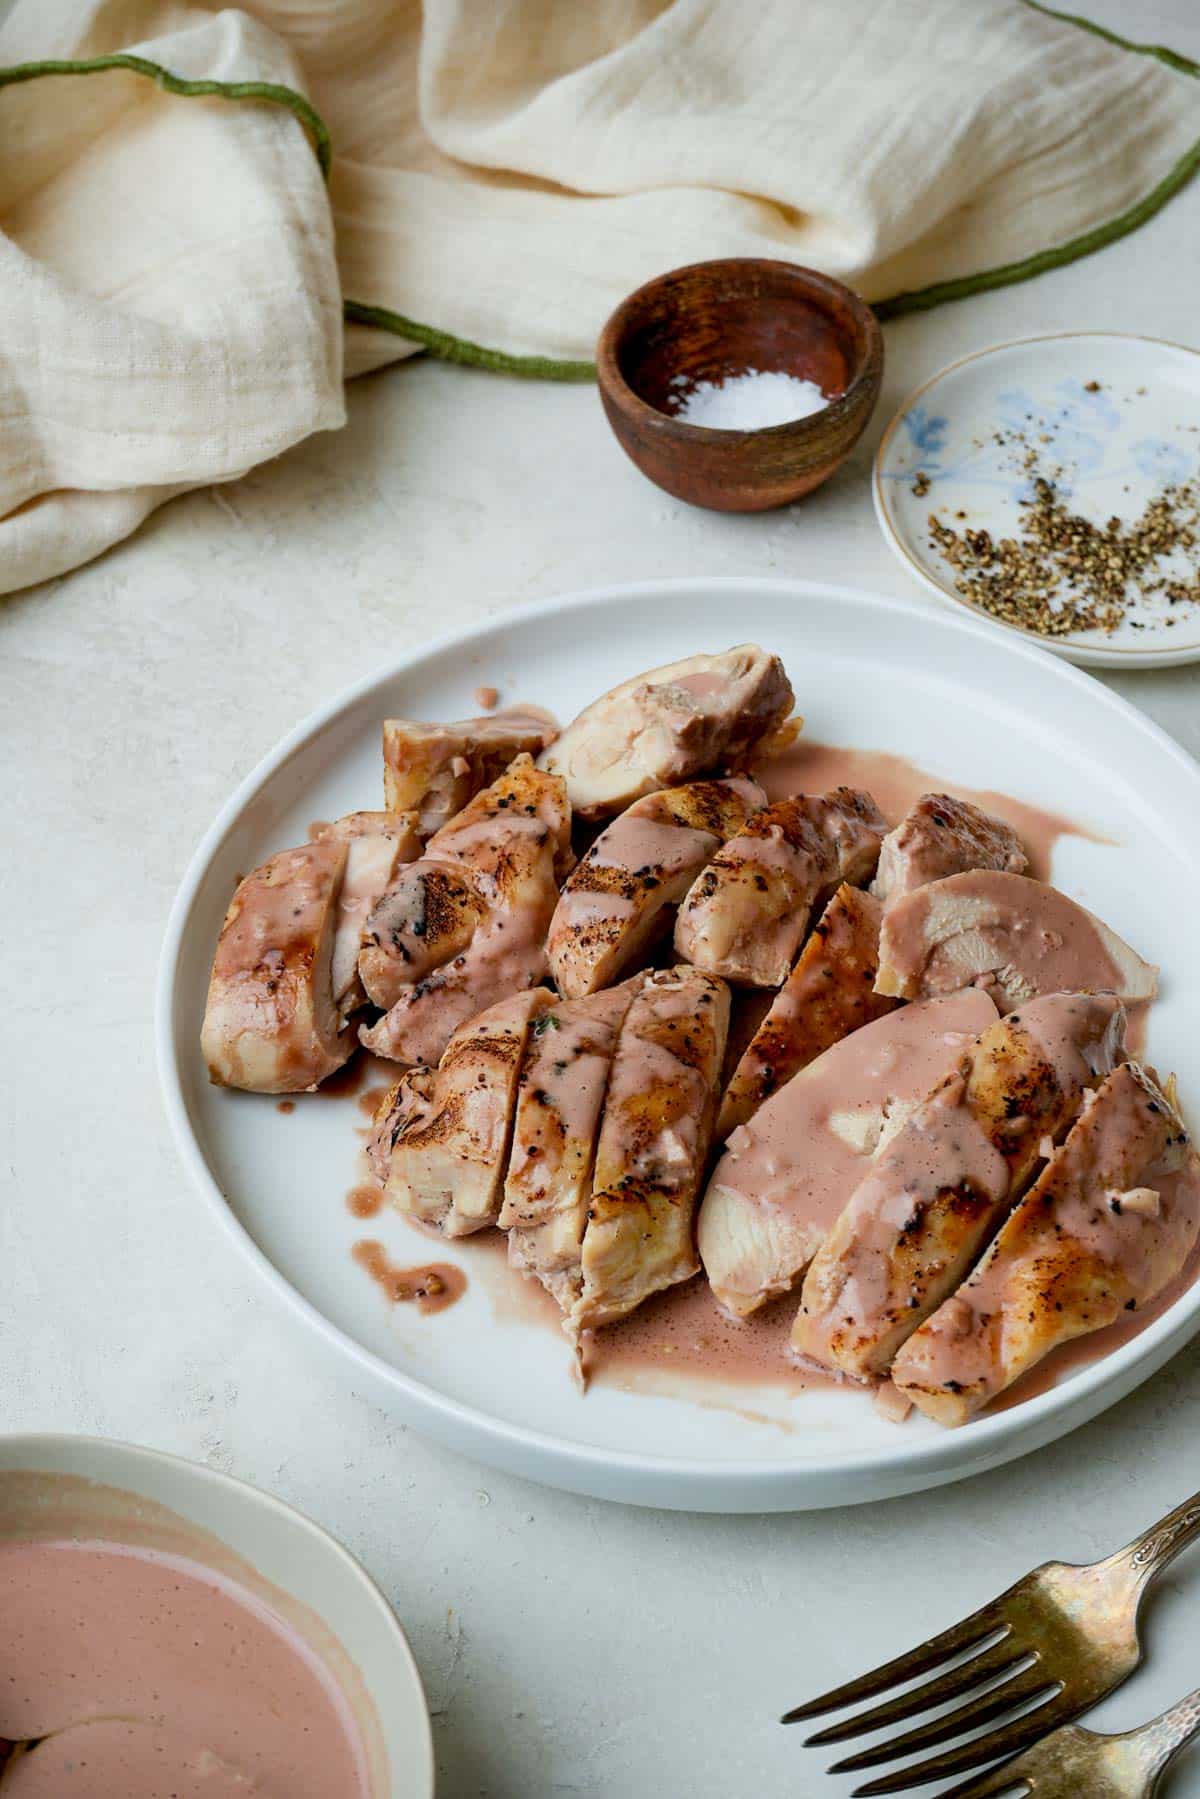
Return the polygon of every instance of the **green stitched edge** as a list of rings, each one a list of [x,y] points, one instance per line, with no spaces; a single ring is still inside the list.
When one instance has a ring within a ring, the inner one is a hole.
[[[1146,223],[1190,180],[1200,165],[1199,139],[1147,196],[1113,219],[1063,244],[996,268],[901,293],[874,303],[874,312],[884,321],[1032,278],[1097,251]],[[436,356],[487,368],[562,380],[594,378],[594,363],[560,362],[534,357],[511,357],[374,308],[346,302],[346,318],[376,323],[426,344]],[[1131,53],[1153,57],[1169,67],[1194,78],[1200,76],[1200,64],[1164,46],[1138,43],[1084,17],[1053,8],[1039,0],[1023,0],[1031,9],[1087,31]]]
[[[332,159],[332,145],[329,132],[318,112],[302,94],[281,84],[252,81],[230,83],[207,79],[189,80],[177,76],[163,66],[144,58],[126,53],[116,53],[89,60],[44,60],[0,68],[0,88],[48,75],[86,74],[124,69],[148,76],[167,92],[184,97],[209,96],[230,100],[255,99],[283,106],[292,112],[309,133],[323,177],[328,180]]]
[[[346,300],[343,305],[344,316],[348,321],[393,332],[420,344],[433,355],[444,360],[485,368],[490,371],[564,382],[595,380],[595,363],[589,360],[563,360],[534,355],[513,354],[485,347],[408,318],[387,308]]]
[[[1200,168],[1200,139],[1146,196],[1115,218],[1063,244],[1009,264],[891,296],[874,304],[876,315],[886,320],[1019,282],[1086,256],[1125,236],[1153,217]],[[111,68],[127,68],[150,76],[167,91],[184,96],[211,95],[228,99],[253,98],[287,106],[309,131],[323,175],[328,179],[332,156],[331,138],[319,114],[302,95],[281,85],[252,82],[186,81],[146,59],[122,53],[85,62],[39,62],[0,69],[0,87],[46,74],[90,73]],[[571,382],[595,379],[595,363],[510,353],[471,342],[381,306],[346,299],[343,309],[346,320],[401,335],[443,360],[523,377]],[[1030,9],[1087,31],[1133,54],[1149,56],[1190,77],[1200,77],[1200,64],[1164,46],[1135,42],[1085,17],[1061,11],[1038,0],[1022,0]]]
[[[1023,0],[1031,9],[1086,30],[1121,48],[1138,54],[1152,56],[1179,71],[1194,76],[1200,75],[1200,63],[1164,46],[1144,43],[1129,39],[1106,27],[1081,15],[1070,13],[1046,4],[1044,0]]]
[[[991,270],[895,295],[874,305],[877,316],[884,320],[1022,281],[1092,253],[1136,229],[1157,213],[1191,178],[1200,165],[1200,140],[1196,141],[1149,194],[1115,218],[1063,244]],[[1137,43],[1085,18],[1055,9],[1039,0],[1023,0],[1032,10],[1088,31],[1132,53],[1150,56],[1193,78],[1200,76],[1200,64],[1164,47]]]

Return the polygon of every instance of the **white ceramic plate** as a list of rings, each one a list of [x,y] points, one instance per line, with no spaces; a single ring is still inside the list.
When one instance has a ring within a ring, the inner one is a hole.
[[[1047,470],[1062,466],[1061,486],[1072,509],[1100,524],[1115,515],[1133,521],[1163,486],[1200,477],[1200,353],[1168,343],[1120,334],[1076,333],[1026,339],[976,352],[942,370],[907,399],[882,437],[874,465],[874,500],[883,533],[902,563],[934,593],[980,618],[987,617],[956,589],[954,571],[930,540],[930,513],[957,529],[986,527],[994,540],[1018,536],[1028,478],[1019,466],[1020,449],[996,438],[1023,431]],[[1158,598],[1135,609],[1112,635],[1090,630],[1054,640],[990,620],[991,628],[1024,637],[1078,664],[1121,668],[1176,665],[1200,659],[1200,605],[1174,606]],[[914,493],[914,479],[922,471],[929,489]]]
[[[1154,1014],[1151,1049],[1160,1067],[1178,1070],[1184,1095],[1200,1091],[1200,963],[1194,927],[1194,895],[1200,885],[1200,769],[1152,723],[1085,676],[1012,638],[851,590],[782,581],[713,579],[617,588],[541,605],[414,655],[331,701],[284,740],[233,796],[198,849],[173,908],[163,952],[157,1040],[167,1109],[184,1162],[235,1246],[361,1382],[443,1443],[519,1474],[605,1498],[713,1511],[794,1509],[894,1496],[973,1473],[1046,1443],[1128,1392],[1169,1357],[1200,1323],[1199,1285],[1128,1346],[1044,1395],[949,1434],[920,1418],[889,1426],[860,1394],[750,1395],[758,1418],[696,1402],[596,1387],[582,1398],[570,1382],[567,1347],[542,1327],[494,1318],[487,1283],[473,1280],[463,1301],[433,1318],[389,1305],[350,1257],[356,1238],[378,1236],[400,1261],[426,1261],[431,1249],[397,1216],[355,1221],[343,1203],[356,1171],[355,1103],[302,1096],[286,1118],[271,1099],[210,1088],[197,1046],[211,955],[234,880],[277,848],[304,840],[308,823],[376,803],[380,788],[379,722],[385,716],[462,717],[478,682],[549,706],[565,718],[621,678],[681,655],[753,638],[784,656],[812,739],[902,753],[945,780],[1005,791],[1096,828],[1116,844],[1066,837],[1055,852],[1054,878],[1165,968],[1164,995]],[[473,1267],[471,1243],[433,1252]]]
[[[64,1476],[116,1490],[114,1521],[132,1533],[121,1540],[160,1542],[149,1534],[159,1527],[185,1531],[183,1547],[198,1561],[241,1579],[241,1571],[224,1559],[231,1552],[268,1604],[292,1602],[304,1610],[290,1621],[308,1638],[306,1615],[319,1626],[309,1644],[323,1661],[329,1657],[328,1631],[355,1671],[343,1685],[353,1709],[363,1703],[367,1738],[374,1742],[378,1799],[433,1799],[434,1785],[433,1747],[427,1708],[417,1665],[392,1608],[357,1561],[329,1534],[293,1508],[249,1485],[191,1461],[127,1443],[59,1433],[0,1436],[0,1494],[8,1475],[46,1476],[45,1489],[36,1484],[32,1500],[44,1518],[55,1503],[54,1481]],[[107,1495],[98,1509],[102,1521],[109,1515]]]

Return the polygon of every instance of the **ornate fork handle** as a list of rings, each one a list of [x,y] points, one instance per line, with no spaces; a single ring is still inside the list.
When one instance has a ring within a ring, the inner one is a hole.
[[[1136,1575],[1139,1585],[1145,1585],[1192,1542],[1200,1538],[1200,1492],[1187,1500],[1111,1558],[1111,1563],[1124,1564]]]

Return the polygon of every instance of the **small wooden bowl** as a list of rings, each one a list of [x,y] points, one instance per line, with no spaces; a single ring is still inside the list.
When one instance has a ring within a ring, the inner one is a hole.
[[[724,511],[759,511],[788,504],[821,484],[845,461],[864,430],[878,397],[883,369],[883,337],[873,310],[845,285],[816,271],[768,259],[727,259],[694,264],[653,279],[622,302],[603,329],[596,354],[603,406],[617,439],[638,468],[661,488],[690,503]],[[832,400],[822,411],[798,420],[756,430],[715,429],[688,423],[670,414],[680,395],[672,380],[718,381],[749,370],[783,372],[814,381]]]

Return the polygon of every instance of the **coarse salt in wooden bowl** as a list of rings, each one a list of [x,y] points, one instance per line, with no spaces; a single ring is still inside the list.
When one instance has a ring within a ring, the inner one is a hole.
[[[861,435],[878,399],[883,369],[883,337],[873,310],[844,284],[815,271],[775,260],[732,258],[689,265],[651,280],[621,303],[602,330],[597,352],[598,381],[605,411],[619,443],[642,472],[664,490],[690,503],[725,511],[759,511],[788,504],[820,485],[844,462]],[[801,418],[753,429],[716,429],[674,416],[689,390],[699,383],[721,383],[750,372],[777,372],[814,382],[830,400],[824,408]]]

